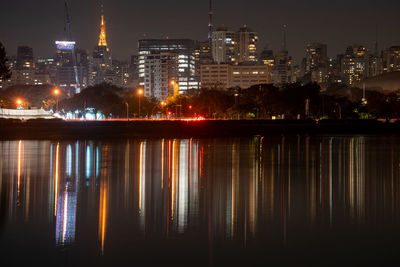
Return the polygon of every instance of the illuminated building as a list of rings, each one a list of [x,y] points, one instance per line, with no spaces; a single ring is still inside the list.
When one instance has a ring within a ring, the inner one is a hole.
[[[225,27],[221,27],[212,33],[212,54],[214,62],[218,64],[225,63],[235,63],[235,33],[229,30]]]
[[[17,54],[16,67],[12,71],[11,83],[14,84],[33,85],[34,83],[35,67],[33,55],[33,50],[31,47],[23,46],[19,46],[17,50]]]
[[[260,64],[269,65],[267,66],[274,67],[275,63],[275,59],[274,55],[273,50],[271,50],[266,47],[260,54],[259,61]]]
[[[349,85],[353,85],[354,83],[359,82],[367,77],[368,63],[368,57],[366,48],[364,46],[354,45],[348,47],[344,56],[342,60],[342,68],[341,66],[342,72],[343,82]]]
[[[160,95],[158,92],[162,92],[162,96],[166,93],[165,90],[169,86],[171,81],[166,79],[167,76],[176,76],[174,80],[178,82],[180,90],[180,94],[190,89],[198,89],[199,87],[198,77],[196,77],[195,47],[195,43],[193,40],[185,39],[146,39],[144,40],[139,40],[139,75],[140,85],[144,87],[146,97]],[[171,73],[165,74],[159,71],[163,70],[171,69]]]
[[[197,41],[195,45],[194,53],[195,57],[195,63],[196,77],[200,77],[200,73],[201,65],[204,65],[213,64],[212,48],[210,43],[207,39],[207,41]]]
[[[57,67],[55,78],[55,84],[60,87],[73,94],[76,88],[76,77],[75,70],[72,53],[74,52],[76,57],[76,65],[78,73],[78,78],[80,86],[84,88],[90,85],[90,63],[89,52],[85,50],[79,49],[72,49],[74,50],[65,49],[57,44],[57,51],[55,57],[55,63]]]
[[[311,75],[311,82],[315,82],[321,84],[326,83],[328,76],[327,77],[328,69],[328,64],[327,45],[319,43],[312,43],[307,45],[306,51],[305,74]]]
[[[143,55],[145,71],[144,88],[146,97],[154,97],[160,100],[165,100],[168,96],[173,94],[172,86],[170,85],[170,81],[178,79],[178,74],[176,60],[177,55],[173,53],[165,52],[161,52],[159,53],[153,53],[149,55]]]
[[[400,46],[393,46],[383,51],[383,66],[384,72],[387,72],[400,71]]]
[[[257,51],[258,34],[246,26],[248,25],[244,25],[239,31],[235,33],[235,61],[237,64],[242,63],[257,63],[258,60]]]
[[[221,87],[221,89],[225,89],[235,87],[248,88],[254,85],[263,84],[269,84],[272,82],[271,77],[271,67],[267,65],[241,65],[219,64],[212,65],[203,65],[201,68],[201,82],[202,86],[207,87]]]

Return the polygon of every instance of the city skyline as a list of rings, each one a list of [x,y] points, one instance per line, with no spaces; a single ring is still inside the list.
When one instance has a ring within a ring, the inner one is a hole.
[[[378,6],[378,1],[368,4],[358,0],[345,4],[341,0],[334,3],[319,3],[322,1],[309,1],[305,3],[296,3],[290,0],[284,2],[270,1],[261,3],[256,0],[243,1],[239,0],[226,1],[214,0],[214,27],[224,25],[235,31],[245,23],[261,35],[258,47],[260,52],[268,42],[274,51],[280,50],[282,35],[282,24],[288,24],[288,50],[298,65],[304,56],[307,43],[320,42],[328,44],[328,55],[332,57],[345,51],[346,47],[353,44],[363,45],[372,50],[378,34],[379,50],[400,43],[400,39],[397,35],[396,9],[400,8],[400,3],[389,0]],[[196,40],[206,40],[208,31],[208,1],[185,2],[181,0],[175,1],[156,1],[141,3],[134,3],[125,0],[117,2],[103,1],[107,27],[108,41],[114,58],[128,60],[130,55],[138,53],[138,40],[146,38],[188,38]],[[33,47],[36,56],[53,56],[55,51],[54,41],[63,37],[65,20],[64,16],[63,1],[54,1],[44,0],[40,6],[34,3],[6,2],[1,12],[0,23],[11,26],[0,29],[0,35],[9,55],[15,55],[17,46],[26,45]],[[79,48],[92,50],[98,40],[100,8],[100,1],[91,0],[81,3],[71,0],[72,27],[73,35]],[[154,9],[155,4],[160,8]],[[9,23],[17,19],[15,23]]]

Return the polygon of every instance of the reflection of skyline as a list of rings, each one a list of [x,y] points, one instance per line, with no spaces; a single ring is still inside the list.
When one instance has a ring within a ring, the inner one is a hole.
[[[387,143],[372,138],[356,137],[256,137],[252,139],[217,140],[131,140],[107,143],[88,141],[52,143],[35,141],[0,141],[1,160],[0,187],[1,201],[5,200],[10,223],[19,220],[28,221],[36,217],[45,218],[55,231],[55,245],[70,245],[74,243],[86,213],[95,215],[97,222],[90,226],[95,230],[100,252],[107,254],[107,244],[121,227],[121,221],[127,221],[125,231],[130,231],[129,224],[141,232],[142,236],[172,238],[195,231],[206,231],[208,240],[239,240],[245,243],[261,234],[277,228],[283,243],[290,237],[292,225],[325,223],[331,227],[346,219],[355,222],[362,222],[370,218],[394,216],[398,217],[400,206],[399,191],[400,187],[400,153],[395,149],[399,145],[395,139]],[[90,240],[90,235],[80,232]]]

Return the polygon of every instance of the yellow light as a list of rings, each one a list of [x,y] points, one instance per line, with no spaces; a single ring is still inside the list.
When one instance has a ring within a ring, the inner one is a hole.
[[[19,99],[15,102],[19,105],[23,104],[22,103],[22,100]]]
[[[143,89],[139,89],[138,92],[139,95],[143,95],[144,92]]]
[[[171,85],[175,85],[175,81],[171,81]]]
[[[165,106],[166,104],[165,100],[164,102],[163,100],[161,103],[161,106]]]
[[[53,93],[55,94],[53,95],[59,95],[60,94],[60,90],[58,89],[54,89]]]

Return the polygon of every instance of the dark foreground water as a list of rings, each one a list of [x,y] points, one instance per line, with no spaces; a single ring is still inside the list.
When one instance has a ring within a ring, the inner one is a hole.
[[[346,137],[287,136],[283,137],[257,137],[246,139],[128,140],[118,141],[0,141],[0,266],[19,264],[30,266],[90,266],[94,265],[133,266],[198,266],[307,265],[324,266],[330,264],[343,266],[368,265],[381,266],[400,262],[400,138],[387,136],[373,137],[350,136]]]

